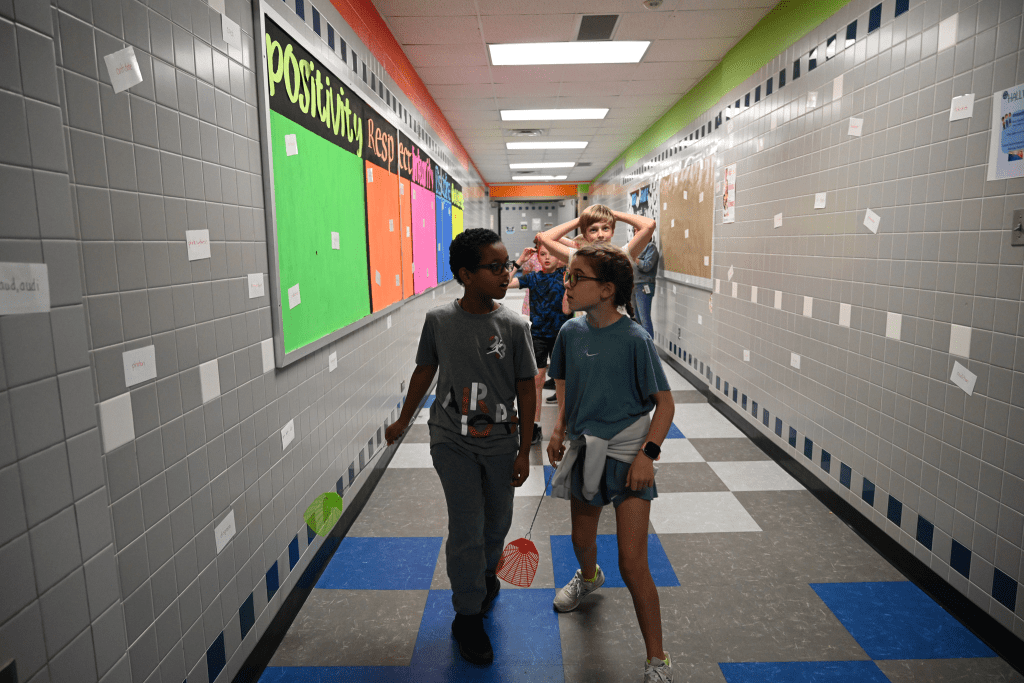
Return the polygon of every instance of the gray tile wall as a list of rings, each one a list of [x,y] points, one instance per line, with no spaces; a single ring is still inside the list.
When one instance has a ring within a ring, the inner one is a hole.
[[[1019,637],[1024,635],[1024,590],[1009,607],[992,596],[999,572],[1015,586],[1023,581],[1024,487],[1024,249],[1009,246],[1011,212],[1024,206],[1024,179],[985,182],[993,91],[1024,82],[1021,4],[1019,0],[917,0],[897,19],[894,0],[882,0],[882,27],[868,34],[869,15],[877,0],[855,0],[773,60],[696,121],[696,129],[750,92],[752,106],[676,156],[715,151],[720,181],[724,165],[738,163],[736,223],[725,225],[716,211],[713,267],[720,294],[663,279],[653,304],[657,343],[676,357],[685,354],[695,373],[710,370],[712,388],[724,397],[726,383],[759,404],[759,412],[735,408],[951,584]],[[591,188],[595,199],[624,208],[626,190],[619,174]],[[951,97],[971,93],[976,96],[973,118],[949,123]],[[972,329],[969,360],[949,353],[953,324]],[[948,380],[956,360],[979,377],[971,397]],[[956,46],[938,52],[938,23],[957,15]],[[630,174],[677,145],[695,129],[692,124],[625,173]],[[967,575],[950,567],[954,542],[971,551]],[[935,525],[931,550],[917,540],[919,516]],[[886,338],[887,315],[902,315],[901,339]],[[861,225],[868,207],[882,218],[877,237]],[[846,135],[851,116],[865,120],[862,138]],[[839,326],[840,305],[851,305],[851,327]],[[838,54],[825,61],[826,40],[838,35]],[[899,526],[889,514],[891,498],[903,503]],[[857,20],[857,42],[845,46],[846,27]],[[813,210],[814,193],[827,192],[827,209]],[[873,506],[862,498],[865,480],[875,485]],[[818,68],[808,71],[808,52],[819,47]],[[833,81],[843,76],[842,99],[833,100]],[[821,469],[822,449],[831,454],[831,473]],[[840,482],[841,463],[850,467],[849,488]],[[775,93],[764,98],[767,78],[774,78]],[[813,297],[811,316],[803,316],[806,296]],[[776,213],[784,213],[783,228],[772,228]],[[800,59],[801,78],[793,80],[793,62]],[[779,89],[779,70],[787,69],[787,85]],[[791,367],[791,353],[801,355],[800,370]],[[810,92],[817,92],[816,107],[806,106]],[[776,291],[782,293],[782,310],[774,308]],[[762,101],[754,103],[756,86],[762,87]],[[790,428],[796,429],[795,447],[790,445]],[[803,458],[809,438],[811,459]]]
[[[0,660],[15,657],[22,681],[205,681],[222,644],[226,665],[215,680],[232,679],[321,542],[307,539],[302,513],[315,496],[340,486],[346,499],[361,487],[374,457],[382,451],[379,434],[402,400],[399,383],[409,377],[423,314],[456,291],[451,283],[407,302],[383,317],[283,370],[262,371],[262,342],[272,337],[269,298],[248,299],[245,275],[268,272],[251,5],[245,0],[227,0],[227,16],[243,27],[243,50],[230,49],[220,38],[220,16],[201,0],[58,0],[0,0],[0,205],[6,213],[0,229],[0,261],[48,263],[53,309],[50,313],[0,317],[0,589]],[[103,453],[96,404],[125,394],[130,400],[134,440]],[[132,44],[145,81],[125,92],[113,94],[102,56]],[[154,345],[157,379],[126,389],[121,353]],[[487,205],[474,179],[453,171],[466,188],[465,227],[483,227]],[[185,229],[210,229],[212,259],[188,262],[184,242]],[[371,56],[328,3],[317,6],[361,58]],[[204,404],[199,365],[216,361],[221,393]],[[237,533],[218,554],[213,529],[231,510]],[[242,638],[239,609],[251,596],[256,625]],[[281,588],[268,600],[266,571],[276,564]],[[294,419],[295,439],[285,450],[278,430]],[[295,542],[300,556],[292,568],[288,546]],[[327,368],[330,353],[338,353],[337,370]]]

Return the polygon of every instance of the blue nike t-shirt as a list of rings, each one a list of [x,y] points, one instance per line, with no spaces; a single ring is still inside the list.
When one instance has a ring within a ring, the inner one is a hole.
[[[624,315],[615,323],[605,328],[593,328],[584,317],[571,319],[563,325],[554,345],[548,375],[553,378],[566,380],[565,393],[566,433],[571,440],[587,435],[610,439],[644,415],[650,413],[656,406],[651,396],[659,391],[669,391],[670,387],[652,339],[643,328]]]

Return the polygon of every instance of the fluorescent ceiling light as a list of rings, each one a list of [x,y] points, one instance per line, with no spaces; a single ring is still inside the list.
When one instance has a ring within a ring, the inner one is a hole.
[[[641,60],[651,41],[575,41],[570,42],[519,43],[505,44],[488,44],[492,62],[494,66],[512,65],[608,64],[613,63],[636,63]]]
[[[604,119],[608,112],[609,108],[591,108],[587,109],[543,109],[521,110],[501,110],[502,121],[537,120],[567,120],[590,119]]]
[[[587,147],[588,142],[582,141],[552,141],[548,142],[506,142],[507,149],[512,150],[556,149],[583,149]]]
[[[538,162],[534,163],[510,163],[510,169],[530,169],[535,168],[539,169],[546,168],[572,168],[575,166],[575,162]]]
[[[531,175],[527,176],[513,176],[511,180],[520,181],[538,181],[543,180],[547,181],[554,180],[564,180],[568,177],[565,175],[560,175],[556,176],[552,175]]]

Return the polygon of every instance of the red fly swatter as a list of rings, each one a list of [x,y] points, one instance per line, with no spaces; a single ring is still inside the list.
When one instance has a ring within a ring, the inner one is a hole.
[[[550,482],[550,475],[545,484],[544,490],[529,529],[525,537],[517,539],[509,543],[504,549],[496,570],[496,575],[506,582],[519,587],[528,588],[534,580],[539,563],[539,553],[536,546],[530,538],[541,505],[547,494],[547,487]]]

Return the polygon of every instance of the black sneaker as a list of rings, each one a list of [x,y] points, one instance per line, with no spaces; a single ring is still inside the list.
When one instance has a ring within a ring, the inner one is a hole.
[[[557,404],[557,394],[553,394],[546,399],[545,398],[546,403],[553,404]]]
[[[489,638],[483,627],[483,619],[482,614],[468,616],[457,613],[452,624],[452,633],[453,637],[459,645],[459,650],[462,657],[470,663],[478,665],[490,665],[493,661],[493,649]]]
[[[485,577],[487,592],[481,607],[481,613],[487,612],[492,606],[494,600],[497,596],[500,590],[500,580],[495,576],[485,575]]]
[[[555,390],[555,380],[552,378],[548,378],[543,385],[543,389],[551,390]]]
[[[534,422],[534,427],[531,445],[537,445],[541,443],[542,439],[542,430],[540,425]]]

